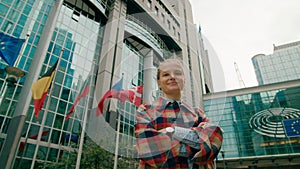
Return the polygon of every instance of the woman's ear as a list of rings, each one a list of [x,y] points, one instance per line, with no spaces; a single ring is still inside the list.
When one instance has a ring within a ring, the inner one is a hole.
[[[160,85],[161,87],[160,80],[157,80],[157,84],[160,90],[161,88]]]

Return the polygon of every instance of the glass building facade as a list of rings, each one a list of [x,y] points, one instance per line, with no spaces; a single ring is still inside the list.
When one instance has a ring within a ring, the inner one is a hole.
[[[123,103],[114,99],[108,99],[104,102],[105,112],[102,116],[97,116],[96,111],[98,102],[108,90],[122,78],[123,80],[122,89],[126,90],[144,84],[143,101],[152,101],[160,95],[156,82],[156,68],[159,62],[170,57],[181,59],[184,64],[187,77],[184,99],[191,102],[195,107],[203,106],[200,95],[207,92],[206,87],[211,88],[210,72],[201,73],[202,69],[209,70],[205,67],[208,63],[202,59],[203,44],[199,44],[197,29],[193,23],[190,5],[188,1],[182,1],[178,0],[173,4],[159,0],[154,1],[88,0],[66,0],[62,1],[48,0],[35,1],[31,0],[0,0],[0,33],[16,38],[25,39],[13,67],[23,71],[25,75],[12,82],[4,59],[0,58],[0,102],[0,145],[1,165],[7,163],[12,164],[7,168],[73,168],[80,166],[80,168],[96,168],[100,166],[107,168],[113,168],[113,163],[119,168],[136,168],[136,157],[134,129],[136,107],[129,101]],[[48,92],[44,105],[36,118],[30,90],[31,85],[57,62],[59,61],[51,87]],[[70,118],[66,119],[71,107],[76,102],[76,108]],[[82,90],[88,86],[90,90],[87,96],[81,97]]]
[[[224,138],[221,152],[218,157],[218,167],[225,168],[296,168],[300,166],[299,160],[300,146],[300,127],[299,123],[300,119],[300,80],[293,81],[255,87],[204,95],[205,112],[212,122],[220,125],[224,131]]]
[[[21,132],[21,138],[16,150],[13,168],[28,168],[44,166],[49,162],[55,162],[62,158],[66,152],[74,151],[78,146],[80,133],[82,129],[82,119],[87,99],[92,100],[92,95],[84,99],[77,105],[76,112],[76,118],[69,120],[65,120],[65,116],[84,84],[91,76],[95,78],[95,64],[100,55],[99,53],[103,31],[102,20],[100,14],[102,12],[90,4],[79,1],[75,3],[67,1],[63,3],[51,1],[0,1],[1,12],[1,32],[19,38],[25,38],[25,42],[20,52],[19,57],[14,66],[24,71],[26,75],[15,84],[10,84],[6,79],[7,74],[5,71],[1,74],[1,136],[0,145],[3,146],[8,132],[8,126],[14,114],[15,109],[19,101],[19,96],[27,76],[34,73],[43,75],[58,59],[60,63],[55,74],[52,85],[43,108],[36,119],[34,113],[33,100],[26,112],[26,120]],[[31,68],[37,58],[43,58],[41,70],[37,72],[33,72]],[[42,48],[46,48],[45,56],[37,56],[42,50]],[[5,70],[6,64],[2,59],[1,62],[1,69]],[[87,8],[79,9],[75,6],[79,4],[83,5]],[[59,16],[55,21],[51,18],[55,13]],[[51,36],[48,45],[44,36]],[[53,32],[46,32],[52,27],[54,27]],[[103,3],[105,8],[109,8],[108,4]],[[60,11],[55,12],[56,8]]]
[[[298,79],[300,79],[300,69],[298,65],[300,64],[300,42],[292,42],[294,43],[283,44],[285,45],[275,46],[274,44],[274,53],[269,55],[261,54],[257,55],[252,58],[252,63],[253,63],[257,79],[259,85],[267,84],[286,81]]]

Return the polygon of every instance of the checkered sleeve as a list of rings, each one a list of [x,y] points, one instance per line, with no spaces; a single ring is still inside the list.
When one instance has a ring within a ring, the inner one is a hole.
[[[223,131],[220,127],[209,123],[203,112],[200,112],[200,116],[202,116],[202,122],[198,123],[198,127],[193,127],[192,129],[196,131],[199,137],[200,147],[200,151],[196,152],[193,158],[194,163],[201,165],[206,165],[206,168],[213,168],[213,161],[217,156],[221,148],[222,143],[223,139]]]
[[[149,115],[147,111],[139,111],[136,115],[137,122],[135,126],[135,133],[137,140],[136,139],[137,149],[139,154],[139,158],[143,161],[142,162],[154,168],[169,168],[167,167],[176,164],[176,158],[179,152],[179,146],[180,146],[179,142],[175,140],[170,138],[169,136],[164,133],[159,131],[153,126],[152,121],[153,121]],[[161,124],[162,126],[165,124]]]

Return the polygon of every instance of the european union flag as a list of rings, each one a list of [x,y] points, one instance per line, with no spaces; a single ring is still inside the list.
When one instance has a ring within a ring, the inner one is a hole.
[[[26,39],[21,39],[12,37],[1,32],[0,33],[0,57],[10,66],[14,66],[14,64],[17,58],[21,48],[25,40]]]
[[[298,119],[292,119],[284,120],[282,121],[286,134],[287,137],[296,137],[300,136],[300,118],[296,118]]]

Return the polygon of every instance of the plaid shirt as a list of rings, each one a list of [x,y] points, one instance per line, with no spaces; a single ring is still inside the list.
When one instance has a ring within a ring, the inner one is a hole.
[[[135,126],[135,133],[137,140],[137,149],[139,154],[140,162],[139,169],[185,169],[194,168],[198,169],[205,168],[213,168],[213,161],[219,152],[223,138],[222,136],[223,132],[219,126],[214,126],[209,124],[207,119],[201,110],[194,110],[184,102],[179,105],[180,111],[173,110],[173,100],[167,99],[162,97],[150,104],[144,104],[139,108],[140,110],[136,115],[137,123]],[[167,127],[173,127],[175,126],[184,127],[196,131],[199,137],[199,142],[200,150],[195,149],[187,145],[184,145],[187,151],[187,157],[184,157],[179,154],[182,142],[169,136],[164,132],[159,131]]]

